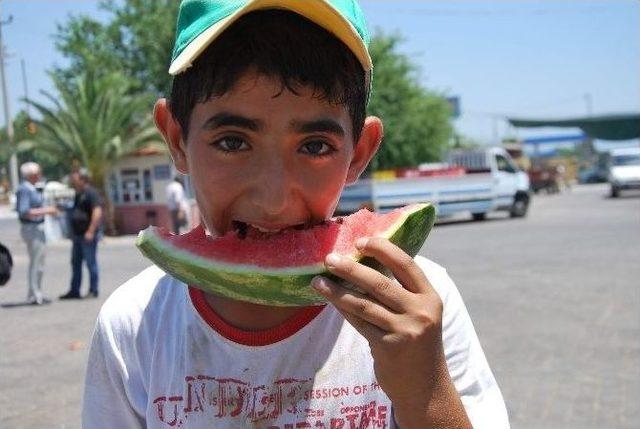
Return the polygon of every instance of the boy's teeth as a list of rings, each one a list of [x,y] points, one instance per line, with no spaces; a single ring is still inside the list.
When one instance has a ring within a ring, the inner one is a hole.
[[[261,232],[266,233],[273,233],[281,231],[281,229],[269,229],[258,226],[253,224],[248,224],[250,225],[254,228]]]

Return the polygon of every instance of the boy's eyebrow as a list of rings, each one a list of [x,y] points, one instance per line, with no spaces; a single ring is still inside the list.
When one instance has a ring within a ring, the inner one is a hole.
[[[320,132],[336,134],[341,137],[344,137],[345,131],[339,123],[332,119],[327,118],[308,121],[303,121],[295,120],[291,122],[291,126],[297,133],[309,133]]]
[[[209,129],[213,129],[225,126],[233,126],[242,128],[246,128],[252,131],[258,131],[264,127],[262,120],[249,118],[244,116],[227,112],[221,112],[212,116],[205,121],[203,128]]]

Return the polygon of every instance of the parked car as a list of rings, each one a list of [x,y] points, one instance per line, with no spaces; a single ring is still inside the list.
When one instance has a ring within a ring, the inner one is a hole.
[[[640,147],[635,148],[625,148],[615,149],[611,151],[608,163],[608,180],[610,184],[610,193],[613,198],[618,197],[621,191],[627,189],[640,189]]]
[[[578,183],[584,184],[599,183],[606,182],[607,180],[606,174],[601,171],[603,170],[596,166],[586,166],[579,169],[577,177]]]

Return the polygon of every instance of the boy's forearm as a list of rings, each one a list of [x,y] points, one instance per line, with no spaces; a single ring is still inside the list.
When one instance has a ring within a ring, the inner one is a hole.
[[[398,401],[393,403],[393,413],[396,425],[400,429],[473,429],[457,391],[450,378],[447,370],[445,369],[446,374],[437,381],[432,390],[430,398],[425,404],[421,405],[414,403]]]

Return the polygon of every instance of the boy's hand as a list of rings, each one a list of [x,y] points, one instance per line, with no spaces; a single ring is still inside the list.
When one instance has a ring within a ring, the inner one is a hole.
[[[380,238],[360,239],[355,245],[362,254],[374,258],[389,269],[400,284],[367,266],[334,254],[328,255],[325,263],[330,272],[346,280],[361,289],[364,293],[349,290],[323,277],[313,279],[312,286],[332,303],[354,327],[368,340],[374,360],[374,367],[378,383],[392,401],[396,419],[401,428],[422,427],[471,427],[448,373],[442,342],[442,302],[422,271],[411,257],[386,239]]]

